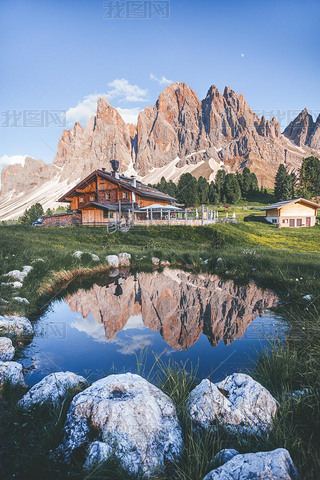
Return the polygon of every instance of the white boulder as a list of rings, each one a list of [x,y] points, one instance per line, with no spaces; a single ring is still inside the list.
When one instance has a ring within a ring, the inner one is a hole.
[[[23,267],[22,271],[18,270],[13,270],[2,276],[9,277],[22,283],[28,274],[33,268],[33,267],[28,265]]]
[[[15,353],[15,349],[13,346],[11,339],[6,337],[0,337],[0,361],[4,362],[11,361],[13,358]]]
[[[95,382],[88,388],[74,397],[70,406],[64,430],[64,441],[58,450],[63,452],[64,457],[68,461],[73,450],[88,443],[87,458],[85,464],[87,469],[107,460],[111,452],[118,457],[123,468],[135,474],[141,471],[144,475],[149,476],[156,472],[159,468],[163,468],[166,462],[175,460],[182,452],[182,433],[177,417],[175,407],[171,399],[156,387],[138,375],[128,373],[126,374],[112,375]]]
[[[82,255],[86,254],[90,255],[93,261],[100,261],[100,259],[98,255],[87,252],[77,251],[72,254],[75,258],[80,259],[81,259]]]
[[[15,282],[3,282],[2,281],[1,286],[7,286],[15,288],[21,288],[23,286],[22,282],[18,281],[13,281]]]
[[[203,480],[263,480],[298,480],[298,473],[295,467],[288,451],[282,448],[277,449],[269,452],[264,452],[241,454],[235,456],[223,465],[207,474]]]
[[[276,413],[277,409],[277,403],[267,389],[253,379],[247,374],[236,373],[227,377],[222,381],[216,384],[212,383],[207,379],[203,380],[190,394],[188,405],[188,412],[195,425],[208,429],[213,428],[217,422],[223,424],[230,430],[236,430],[240,433],[247,433],[252,434],[271,430],[272,420]]]
[[[80,251],[76,251],[71,255],[74,256],[76,258],[80,259],[84,252]]]
[[[25,386],[24,378],[23,373],[23,369],[22,365],[16,362],[11,361],[5,362],[0,361],[0,386],[2,386],[5,382],[9,382],[13,385],[18,385]]]
[[[20,316],[13,315],[13,316],[0,316],[0,334],[14,334],[20,336],[26,336],[33,335],[33,328],[31,323],[28,318]]]
[[[85,378],[74,373],[70,372],[57,372],[48,375],[30,389],[18,403],[19,407],[25,410],[27,410],[34,405],[41,405],[45,403],[56,406],[62,403],[63,400],[71,389],[86,386],[87,382]]]
[[[118,257],[119,261],[119,266],[130,266],[131,260],[131,254],[123,252],[124,253],[119,253]]]
[[[20,303],[24,303],[24,304],[28,305],[29,303],[28,299],[27,299],[23,297],[15,296],[17,297],[13,297],[13,301],[14,300]]]
[[[119,257],[116,255],[109,255],[105,257],[108,265],[113,268],[118,268],[119,266]]]

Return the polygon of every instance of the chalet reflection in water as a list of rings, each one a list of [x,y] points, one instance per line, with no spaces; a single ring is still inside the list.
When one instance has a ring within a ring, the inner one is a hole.
[[[226,345],[241,337],[254,319],[276,304],[277,299],[274,293],[269,290],[262,290],[252,283],[246,286],[237,286],[231,281],[223,281],[216,275],[196,275],[178,270],[166,269],[162,272],[144,273],[125,276],[116,275],[107,285],[94,284],[90,290],[79,289],[75,294],[66,296],[66,301],[73,312],[79,312],[83,320],[89,318],[103,327],[106,341],[113,341],[119,332],[133,325],[159,332],[168,346],[175,350],[186,350],[196,343],[202,334],[206,335],[211,345],[216,346],[222,339]]]

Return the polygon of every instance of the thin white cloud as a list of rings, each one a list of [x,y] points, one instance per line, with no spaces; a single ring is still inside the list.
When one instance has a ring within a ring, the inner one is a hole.
[[[170,80],[164,76],[158,77],[152,73],[150,75],[150,79],[156,81],[161,86],[170,85],[168,84],[174,83],[172,82],[174,81]]]
[[[74,107],[69,108],[66,113],[66,121],[69,127],[76,122],[78,122],[83,125],[88,121],[90,117],[96,114],[97,104],[98,99],[102,97],[107,97],[111,100],[114,99],[118,101],[118,103],[127,102],[144,102],[148,93],[148,90],[140,88],[139,86],[130,84],[128,80],[124,79],[115,79],[107,85],[111,87],[107,92],[90,94],[86,96]],[[126,108],[115,106],[126,123],[132,123],[136,124],[139,113],[142,109],[138,107]]]
[[[6,154],[5,154],[0,157],[0,170],[5,167],[9,165],[19,164],[24,165],[25,159],[28,155],[18,155],[20,154],[10,156]]]
[[[148,93],[148,89],[143,89],[137,85],[133,85],[129,83],[127,79],[115,79],[107,85],[113,88],[107,92],[108,99],[119,98],[121,102],[125,101],[130,102],[144,102],[148,99],[146,97]]]

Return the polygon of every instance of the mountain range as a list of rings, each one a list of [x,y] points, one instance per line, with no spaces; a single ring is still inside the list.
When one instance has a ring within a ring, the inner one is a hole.
[[[77,122],[71,130],[64,130],[58,144],[56,156],[51,164],[46,164],[43,160],[27,157],[24,165],[11,165],[4,168],[1,175],[0,206],[0,220],[15,218],[34,203],[39,202],[46,208],[57,206],[57,198],[94,170],[105,167],[108,171],[110,159],[119,159],[121,173],[135,176],[147,183],[157,183],[163,175],[168,180],[177,181],[182,173],[190,172],[197,177],[201,175],[212,181],[220,168],[228,172],[236,172],[246,166],[256,173],[260,185],[272,188],[277,167],[284,162],[289,171],[297,171],[304,156],[320,154],[320,114],[315,122],[305,108],[281,134],[280,125],[276,119],[268,120],[253,112],[242,95],[226,86],[222,94],[215,85],[210,87],[205,98],[201,102],[193,89],[183,83],[173,83],[163,90],[154,106],[148,106],[139,114],[137,125],[127,124],[105,97],[98,100],[96,114],[90,118],[84,128]]]

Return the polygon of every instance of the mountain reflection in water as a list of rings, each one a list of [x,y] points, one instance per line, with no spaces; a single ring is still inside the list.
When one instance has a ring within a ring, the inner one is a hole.
[[[216,275],[196,275],[179,270],[166,269],[162,272],[142,273],[125,277],[116,277],[112,283],[104,286],[95,285],[89,290],[79,289],[76,294],[68,295],[65,299],[72,311],[81,313],[70,325],[99,342],[106,341],[117,343],[117,333],[124,330],[149,329],[160,333],[166,344],[175,350],[186,350],[196,343],[202,333],[206,335],[211,345],[216,346],[222,339],[226,345],[241,337],[254,319],[276,304],[277,298],[272,291],[259,289],[254,283],[244,286],[238,286],[231,281],[223,281]],[[135,351],[134,338],[130,338],[131,345],[126,345],[129,354]],[[148,344],[149,336],[146,332],[144,345]]]

